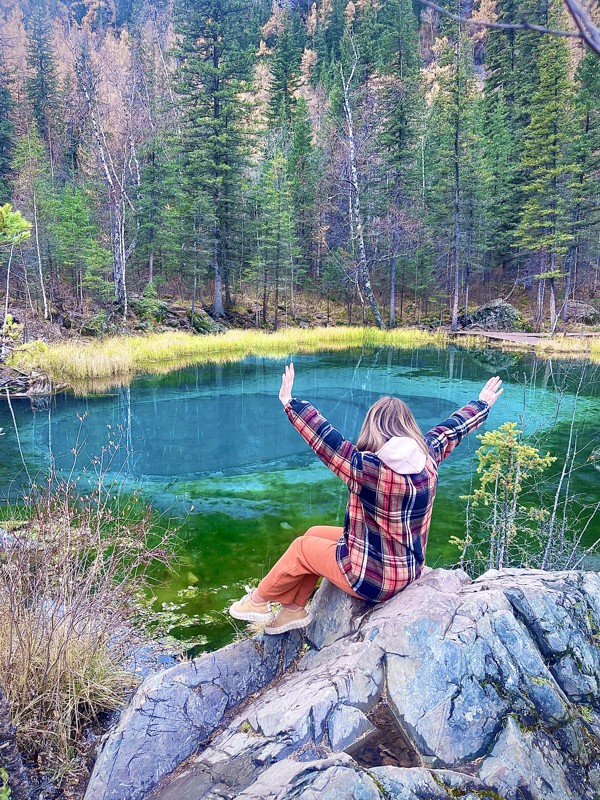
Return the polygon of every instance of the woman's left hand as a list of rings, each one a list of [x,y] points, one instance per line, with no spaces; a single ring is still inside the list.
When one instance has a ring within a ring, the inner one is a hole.
[[[294,367],[292,362],[290,365],[285,367],[285,371],[282,377],[282,382],[278,397],[284,406],[291,400],[294,377]]]

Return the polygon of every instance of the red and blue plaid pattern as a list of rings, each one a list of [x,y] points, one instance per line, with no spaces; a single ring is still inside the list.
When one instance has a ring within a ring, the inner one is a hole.
[[[362,452],[346,439],[308,402],[293,398],[285,407],[289,419],[321,460],[348,486],[349,496],[344,522],[344,532],[337,546],[337,561],[350,586],[356,593],[373,602],[383,602],[398,593],[419,576],[424,565],[428,533],[438,478],[437,467],[461,441],[464,436],[478,428],[487,418],[489,407],[485,401],[475,400],[452,414],[449,418],[424,435],[430,455],[423,470],[414,474],[397,474],[372,452]]]

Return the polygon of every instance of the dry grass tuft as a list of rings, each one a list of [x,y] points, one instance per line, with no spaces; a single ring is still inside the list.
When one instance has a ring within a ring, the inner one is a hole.
[[[77,753],[83,730],[103,712],[118,708],[135,680],[126,667],[132,652],[131,638],[136,596],[148,581],[148,564],[168,560],[168,535],[155,532],[148,510],[132,512],[133,501],[109,501],[109,490],[99,489],[80,499],[76,496],[74,484],[52,481],[42,487],[33,486],[26,499],[27,520],[11,525],[0,541],[0,675],[17,730],[19,747],[32,758],[42,753],[45,761],[63,770]]]
[[[152,334],[146,336],[114,337],[88,343],[70,342],[48,346],[37,344],[24,347],[14,353],[12,362],[21,369],[42,371],[57,383],[67,382],[75,386],[95,381],[103,381],[103,388],[110,383],[118,383],[139,373],[162,373],[194,363],[232,361],[251,355],[282,358],[291,354],[365,347],[387,346],[405,348],[429,346],[443,347],[448,344],[448,337],[442,333],[432,333],[418,329],[398,329],[387,331],[371,328],[340,327],[336,328],[287,328],[274,333],[250,330],[231,330],[224,334],[209,334],[202,336],[179,332]]]

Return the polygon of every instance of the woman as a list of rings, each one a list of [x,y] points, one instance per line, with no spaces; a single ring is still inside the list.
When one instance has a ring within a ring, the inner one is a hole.
[[[316,526],[297,538],[254,591],[232,605],[230,612],[236,619],[266,623],[265,634],[276,634],[307,626],[313,618],[306,604],[320,577],[324,577],[350,595],[374,602],[383,602],[401,591],[419,576],[424,564],[428,533],[438,476],[438,466],[460,442],[465,435],[477,429],[486,419],[490,409],[503,391],[499,376],[489,379],[480,395],[423,436],[412,414],[404,402],[396,398],[382,397],[367,412],[356,446],[345,440],[309,402],[291,398],[295,367],[291,363],[283,375],[279,397],[290,420],[317,455],[348,486],[349,496],[343,528],[331,526]],[[270,601],[281,603],[281,610],[276,617],[271,610]]]

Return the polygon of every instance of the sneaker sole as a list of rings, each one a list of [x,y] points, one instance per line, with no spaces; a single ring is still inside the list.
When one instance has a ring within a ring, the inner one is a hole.
[[[264,623],[274,619],[275,615],[271,612],[266,613],[252,612],[238,612],[230,608],[229,613],[233,618],[243,621]]]
[[[309,614],[307,617],[297,620],[293,620],[283,625],[276,627],[265,627],[264,633],[268,635],[275,635],[287,632],[293,630],[307,627],[313,620],[313,616]]]

